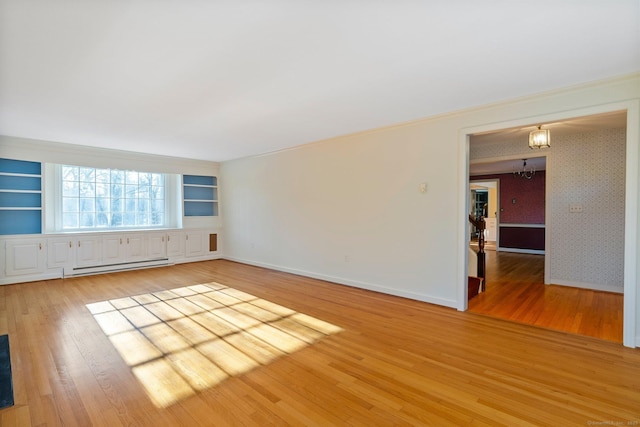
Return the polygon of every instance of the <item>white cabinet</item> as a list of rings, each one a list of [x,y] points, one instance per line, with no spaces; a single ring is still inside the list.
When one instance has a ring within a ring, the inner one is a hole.
[[[105,232],[47,235],[13,236],[0,238],[0,285],[5,284],[72,276],[82,274],[100,273],[144,266],[155,266],[170,263],[190,262],[218,258],[217,235],[214,230],[192,228],[184,230],[126,231],[118,233]]]
[[[166,233],[167,242],[166,243],[166,255],[171,258],[179,258],[184,257],[185,253],[185,236],[184,232],[180,231],[172,231]]]
[[[205,234],[200,231],[195,231],[191,232],[185,232],[185,257],[197,257],[201,256],[205,253],[205,249],[204,245],[205,241]]]
[[[98,236],[84,236],[76,238],[76,266],[86,266],[99,264],[101,260],[101,254],[102,238]]]
[[[25,239],[23,240],[8,240],[6,243],[6,275],[10,276],[31,274],[35,274],[44,272],[45,266],[45,239]]]
[[[102,264],[116,264],[122,262],[124,259],[125,251],[123,245],[123,235],[104,235],[101,240],[103,249],[102,256]]]
[[[140,233],[130,234],[124,236],[123,240],[125,247],[125,260],[128,262],[144,260],[146,257],[145,243],[145,239],[144,234]]]
[[[167,246],[166,241],[168,236],[163,232],[155,232],[151,233],[147,233],[146,238],[146,246],[147,250],[146,253],[148,259],[156,259],[165,258],[167,255]]]
[[[73,265],[74,257],[73,259],[74,251],[73,240],[69,237],[62,237],[58,238],[50,238],[47,242],[47,267],[52,268],[69,266]]]
[[[102,264],[116,264],[124,262],[131,262],[140,261],[146,259],[146,250],[145,237],[144,233],[132,233],[130,234],[124,234],[104,235],[102,238],[103,253],[102,251]]]

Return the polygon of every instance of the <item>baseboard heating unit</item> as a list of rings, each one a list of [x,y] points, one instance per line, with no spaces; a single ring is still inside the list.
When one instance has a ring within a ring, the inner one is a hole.
[[[65,267],[63,273],[63,277],[68,277],[115,272],[147,268],[165,266],[170,265],[168,258],[161,258],[157,259],[131,262],[115,263],[115,264],[75,267]]]

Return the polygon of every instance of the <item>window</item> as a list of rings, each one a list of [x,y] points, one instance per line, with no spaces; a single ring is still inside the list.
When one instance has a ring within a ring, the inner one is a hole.
[[[63,165],[60,169],[61,183],[62,230],[155,227],[165,226],[166,221],[165,208],[165,178],[164,174],[110,169],[103,169]]]

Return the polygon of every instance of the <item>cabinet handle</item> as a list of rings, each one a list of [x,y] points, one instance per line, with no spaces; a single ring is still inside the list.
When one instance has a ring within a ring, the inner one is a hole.
[[[42,250],[42,243],[39,244],[39,249]]]
[[[188,235],[186,235],[186,240],[188,240]]]
[[[121,245],[122,243],[122,238],[119,239],[120,243]]]
[[[127,244],[129,244],[129,238],[127,238]]]
[[[167,236],[167,241],[170,241],[170,236]]]
[[[162,236],[162,242],[164,242],[164,236]]]
[[[72,243],[70,240],[69,245],[69,247],[72,248]]]
[[[81,247],[81,243],[82,242],[78,241],[78,247]]]

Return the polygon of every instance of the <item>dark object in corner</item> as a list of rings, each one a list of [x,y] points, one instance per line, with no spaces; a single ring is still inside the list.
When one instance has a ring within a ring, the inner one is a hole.
[[[476,296],[481,292],[483,291],[484,279],[482,278],[470,276],[468,278],[468,299],[470,299]]]
[[[13,388],[10,357],[9,342],[8,335],[2,335],[0,338],[0,408],[11,406],[14,404]]]

